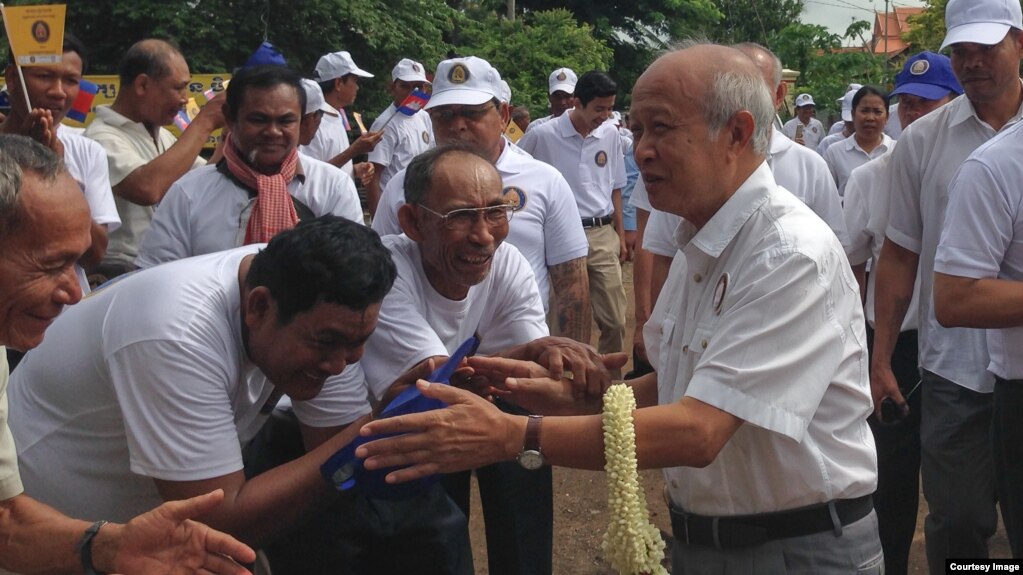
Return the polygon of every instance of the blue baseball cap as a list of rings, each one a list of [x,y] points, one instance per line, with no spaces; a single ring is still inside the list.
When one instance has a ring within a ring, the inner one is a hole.
[[[931,52],[925,51],[910,57],[896,77],[895,88],[890,95],[908,94],[931,100],[938,100],[951,93],[959,96],[964,92],[952,71],[950,60],[947,56]]]
[[[245,68],[262,65],[280,65],[285,66],[287,64],[285,59],[277,47],[265,40],[250,56],[243,66]]]

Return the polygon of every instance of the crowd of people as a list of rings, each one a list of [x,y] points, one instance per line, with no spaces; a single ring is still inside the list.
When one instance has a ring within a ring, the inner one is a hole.
[[[943,50],[910,55],[891,90],[850,84],[840,121],[828,129],[815,117],[812,94],[795,96],[796,116],[783,126],[776,115],[788,97],[780,60],[763,45],[686,42],[654,61],[632,87],[629,115],[614,112],[619,87],[609,72],[555,68],[547,79],[551,115],[530,121],[496,68],[479,56],[451,57],[431,68],[409,57],[394,63],[387,88],[392,101],[367,130],[351,126],[360,80],[384,71],[357,64],[347,50],[324,54],[306,79],[280,57],[244,65],[176,138],[166,129],[187,100],[189,64],[173,42],[146,38],[123,53],[118,95],[83,131],[63,124],[88,63],[86,48],[67,33],[60,64],[5,69],[12,107],[0,128],[0,343],[0,465],[0,572],[471,574],[469,478],[478,477],[490,574],[542,575],[554,572],[552,466],[603,469],[602,393],[622,377],[635,395],[636,460],[640,468],[662,468],[670,511],[673,573],[907,573],[921,486],[929,508],[923,525],[930,573],[944,573],[947,558],[986,558],[1000,508],[1014,558],[1023,557],[1023,425],[1016,415],[1023,406],[1023,127],[1023,15],[1017,0],[949,0]],[[471,337],[477,344],[444,385],[425,380]],[[633,261],[636,332],[626,350],[627,303],[621,266]],[[415,395],[441,407],[382,418],[386,409]],[[350,481],[336,482],[323,465],[348,450]],[[208,159],[202,147],[218,129],[222,135]],[[506,134],[511,121],[525,134],[514,143]],[[405,105],[428,91],[422,110]]]

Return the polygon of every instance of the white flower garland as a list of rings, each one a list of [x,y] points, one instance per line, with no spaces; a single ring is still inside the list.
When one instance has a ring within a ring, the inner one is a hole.
[[[622,575],[668,575],[662,564],[664,546],[659,531],[649,520],[645,495],[638,481],[635,432],[632,415],[636,405],[632,388],[623,384],[615,384],[608,388],[603,397],[603,425],[606,463],[605,468],[608,487],[608,507],[610,521],[602,542],[602,548],[613,567]]]

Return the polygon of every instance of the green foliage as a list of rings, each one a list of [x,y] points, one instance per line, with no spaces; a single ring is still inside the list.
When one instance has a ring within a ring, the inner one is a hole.
[[[607,70],[612,60],[612,49],[595,39],[591,26],[577,23],[566,9],[557,9],[548,11],[534,12],[513,22],[492,13],[483,18],[476,26],[463,28],[457,51],[463,55],[474,55],[486,59],[499,70],[512,89],[513,104],[528,106],[533,117],[547,115],[547,78],[551,71],[560,67],[569,67],[580,73],[593,69]]]
[[[723,16],[719,24],[712,28],[710,36],[716,41],[727,44],[746,42],[754,42],[764,45],[768,43],[771,37],[790,24],[798,20],[804,6],[804,0],[761,0],[754,2],[747,0],[716,0],[716,4]]]
[[[841,105],[836,101],[843,96],[849,83],[873,84],[884,87],[884,58],[866,52],[841,50],[843,37],[829,32],[824,26],[793,23],[783,29],[771,38],[768,45],[781,59],[785,67],[802,72],[796,81],[795,93],[809,92],[817,104],[817,116],[825,121],[829,112],[838,113]],[[847,30],[846,39],[862,34],[863,27],[855,23]]]

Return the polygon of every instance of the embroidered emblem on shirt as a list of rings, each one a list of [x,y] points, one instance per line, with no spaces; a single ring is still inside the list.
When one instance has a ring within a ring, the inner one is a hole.
[[[461,84],[466,82],[470,75],[468,69],[462,64],[457,64],[448,72],[448,80],[454,84]]]
[[[719,279],[714,291],[712,302],[713,310],[716,315],[720,315],[727,290],[729,281],[729,274],[725,272]]]
[[[508,186],[502,192],[502,198],[506,204],[512,206],[515,211],[520,211],[525,207],[527,199],[524,190],[514,186]]]
[[[929,70],[930,64],[927,60],[920,59],[922,60],[918,60],[911,65],[910,71],[911,75],[923,75]]]
[[[427,131],[423,131],[421,134],[422,139],[425,144],[429,144],[430,140],[429,135]]]
[[[607,154],[603,151],[599,151],[595,157],[595,162],[598,167],[604,167],[607,163]]]

